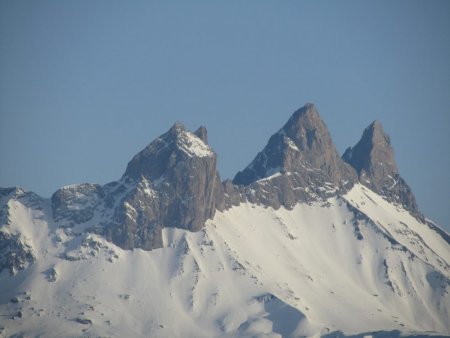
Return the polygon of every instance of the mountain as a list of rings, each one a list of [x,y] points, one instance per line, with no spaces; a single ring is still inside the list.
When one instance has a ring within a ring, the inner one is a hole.
[[[247,186],[247,200],[253,203],[259,203],[276,208],[282,206],[291,208],[299,202],[311,201],[335,195],[337,191],[343,192],[349,189],[357,180],[355,173],[339,156],[326,126],[322,120],[313,104],[308,104],[295,112],[284,126],[270,138],[266,146],[246,168],[235,176],[233,183],[239,186]]]
[[[358,174],[359,180],[362,184],[386,198],[391,202],[400,204],[413,213],[418,214],[418,208],[413,194],[410,188],[399,174],[396,162],[394,157],[394,153],[389,136],[384,132],[379,121],[374,121],[365,129],[359,142],[353,148],[349,147],[344,153],[342,159],[354,167]]]
[[[47,199],[19,188],[0,188],[0,336],[97,337],[401,337],[445,336],[450,334],[450,236],[436,224],[420,215],[410,189],[400,178],[389,139],[377,121],[366,129],[360,142],[340,157],[316,108],[309,103],[295,112],[283,127],[271,137],[264,148],[247,167],[230,180],[222,182],[216,168],[217,156],[208,143],[206,127],[191,132],[178,122],[131,159],[123,176],[115,182],[104,185],[86,183],[63,187]]]
[[[162,247],[161,229],[165,227],[176,227],[195,231],[201,229],[207,219],[212,218],[217,208],[220,209],[223,197],[221,181],[216,169],[216,155],[206,143],[206,128],[200,128],[197,132],[201,137],[187,131],[180,123],[176,123],[168,132],[158,138],[135,156],[128,165],[122,181],[131,182],[132,188],[121,201],[113,217],[113,221],[107,225],[104,231],[105,237],[124,248],[140,247],[146,249]]]
[[[85,223],[89,230],[100,234],[110,241],[124,249],[142,248],[148,250],[162,246],[161,230],[165,227],[176,227],[195,231],[202,228],[206,220],[213,217],[217,209],[223,209],[223,190],[219,175],[216,169],[216,155],[206,142],[206,130],[203,126],[195,133],[188,132],[182,124],[176,123],[165,133],[152,142],[135,156],[128,164],[126,171],[120,180],[103,186],[84,184],[60,188],[52,197],[53,212],[56,221],[70,227],[78,223]]]

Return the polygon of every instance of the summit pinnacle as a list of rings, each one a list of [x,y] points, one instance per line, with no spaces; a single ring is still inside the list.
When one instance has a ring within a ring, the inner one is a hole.
[[[360,141],[353,147],[349,147],[342,156],[343,160],[353,166],[357,172],[360,182],[372,190],[388,199],[389,201],[401,204],[410,211],[414,212],[418,212],[414,196],[410,188],[404,180],[400,177],[389,135],[385,133],[379,121],[373,121],[364,131]]]
[[[132,181],[134,186],[121,200],[114,214],[113,221],[104,229],[104,235],[118,245],[128,249],[138,247],[145,249],[155,248],[162,246],[161,229],[165,227],[177,227],[196,231],[203,226],[206,220],[213,217],[216,209],[221,209],[222,189],[219,175],[216,169],[216,155],[206,143],[206,129],[202,128],[201,138],[190,132],[180,123],[175,123],[167,132],[156,139],[134,157],[129,163],[122,181]]]
[[[306,104],[305,106],[295,111],[284,126],[269,139],[268,143],[265,147],[246,168],[235,176],[233,183],[242,186],[251,186],[252,191],[262,184],[267,185],[267,179],[275,179],[281,187],[273,190],[273,194],[268,192],[267,187],[257,190],[262,192],[262,197],[258,199],[264,203],[268,201],[274,207],[284,206],[291,207],[298,202],[327,196],[351,187],[356,180],[356,176],[352,168],[342,161],[337,152],[327,128],[314,105]],[[248,196],[253,199],[255,194]]]

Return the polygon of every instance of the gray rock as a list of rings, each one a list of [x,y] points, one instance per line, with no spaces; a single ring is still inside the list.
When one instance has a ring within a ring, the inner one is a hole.
[[[34,193],[23,189],[19,187],[13,187],[11,188],[0,188],[0,226],[7,224],[10,224],[10,214],[9,209],[8,202],[12,200],[18,201],[22,204],[30,208],[37,210],[43,210],[43,199],[38,195]]]
[[[352,187],[357,178],[353,169],[341,160],[332,141],[326,125],[321,119],[315,107],[310,103],[295,112],[284,126],[270,138],[266,146],[246,168],[235,176],[233,183],[242,187],[247,200],[253,203],[258,203],[276,208],[283,206],[290,208],[300,201],[305,202],[325,198],[345,191]]]
[[[60,227],[71,227],[71,226],[89,221],[94,215],[96,208],[106,195],[101,185],[85,183],[81,184],[68,186],[59,189],[53,194],[51,199],[52,203],[53,217],[56,222],[58,222]]]
[[[92,325],[92,320],[85,318],[76,318],[75,321],[81,324],[86,325]]]
[[[114,214],[112,222],[106,227],[103,234],[110,240],[123,248],[128,249],[137,247],[147,249],[156,248],[162,246],[161,228],[166,227],[176,227],[195,231],[203,227],[206,220],[213,217],[216,209],[223,209],[223,189],[216,167],[216,155],[206,143],[206,129],[200,128],[197,132],[201,138],[187,131],[181,123],[176,123],[168,132],[162,135],[135,156],[129,163],[123,178],[131,180],[135,186],[121,201]]]
[[[389,201],[402,205],[408,210],[414,214],[419,215],[415,198],[410,188],[399,174],[394,155],[394,151],[391,144],[390,138],[383,130],[382,126],[378,121],[374,121],[365,129],[359,142],[353,147],[349,147],[344,153],[342,157],[345,161],[354,167],[358,174],[359,180],[361,183],[377,193],[383,196]]]
[[[36,258],[33,249],[25,240],[23,236],[20,232],[12,231],[7,226],[11,224],[11,205],[9,202],[14,201],[18,202],[29,209],[38,210],[43,210],[43,199],[33,192],[26,191],[18,187],[12,188],[0,188],[0,272],[5,269],[9,271],[10,275],[15,275],[18,271],[23,270],[36,261]]]
[[[55,282],[58,278],[58,274],[54,266],[46,271],[45,272],[46,277],[49,282]]]
[[[5,200],[8,199],[14,198],[16,199],[21,197],[25,195],[26,193],[22,188],[18,187],[10,187],[8,188],[0,188],[0,198],[5,198]]]
[[[193,133],[198,137],[206,144],[208,144],[208,140],[207,131],[206,127],[202,126],[201,126]]]
[[[241,187],[237,185],[234,185],[232,181],[228,179],[222,183],[223,189],[224,209],[228,209],[232,207],[233,206],[238,206],[240,203],[245,202],[245,191],[244,187]]]
[[[10,275],[15,275],[18,271],[23,270],[29,265],[35,262],[36,258],[31,247],[23,241],[20,234],[11,234],[0,230],[0,273],[5,269],[9,271]]]

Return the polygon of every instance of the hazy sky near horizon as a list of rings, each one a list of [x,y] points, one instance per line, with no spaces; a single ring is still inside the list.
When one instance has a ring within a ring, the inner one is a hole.
[[[218,154],[218,165],[222,178],[230,178],[247,165],[296,109],[308,102],[314,102],[328,127],[340,153],[358,141],[364,128],[377,118],[391,137],[401,174],[411,186],[423,214],[450,229],[450,132],[450,1],[126,1],[16,1],[0,0],[0,187],[20,185],[48,198],[59,186],[84,182],[106,183],[121,177],[131,157],[178,120],[192,130],[203,124],[208,128],[210,143]]]

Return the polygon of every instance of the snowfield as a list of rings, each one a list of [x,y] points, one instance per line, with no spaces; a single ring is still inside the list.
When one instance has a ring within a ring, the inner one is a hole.
[[[443,236],[431,225],[419,221],[402,208],[391,204],[364,186],[358,184],[344,196],[309,204],[299,203],[291,210],[281,208],[277,210],[247,203],[216,214],[200,232],[193,232],[167,227],[163,232],[163,248],[150,251],[137,249],[130,251],[123,250],[99,236],[73,228],[59,228],[52,222],[50,201],[46,200],[31,207],[24,202],[10,200],[11,222],[4,228],[19,235],[32,248],[36,262],[13,276],[4,270],[0,277],[0,336],[57,337],[329,337],[358,334],[379,337],[391,337],[400,335],[450,335],[450,246],[447,237]]]

